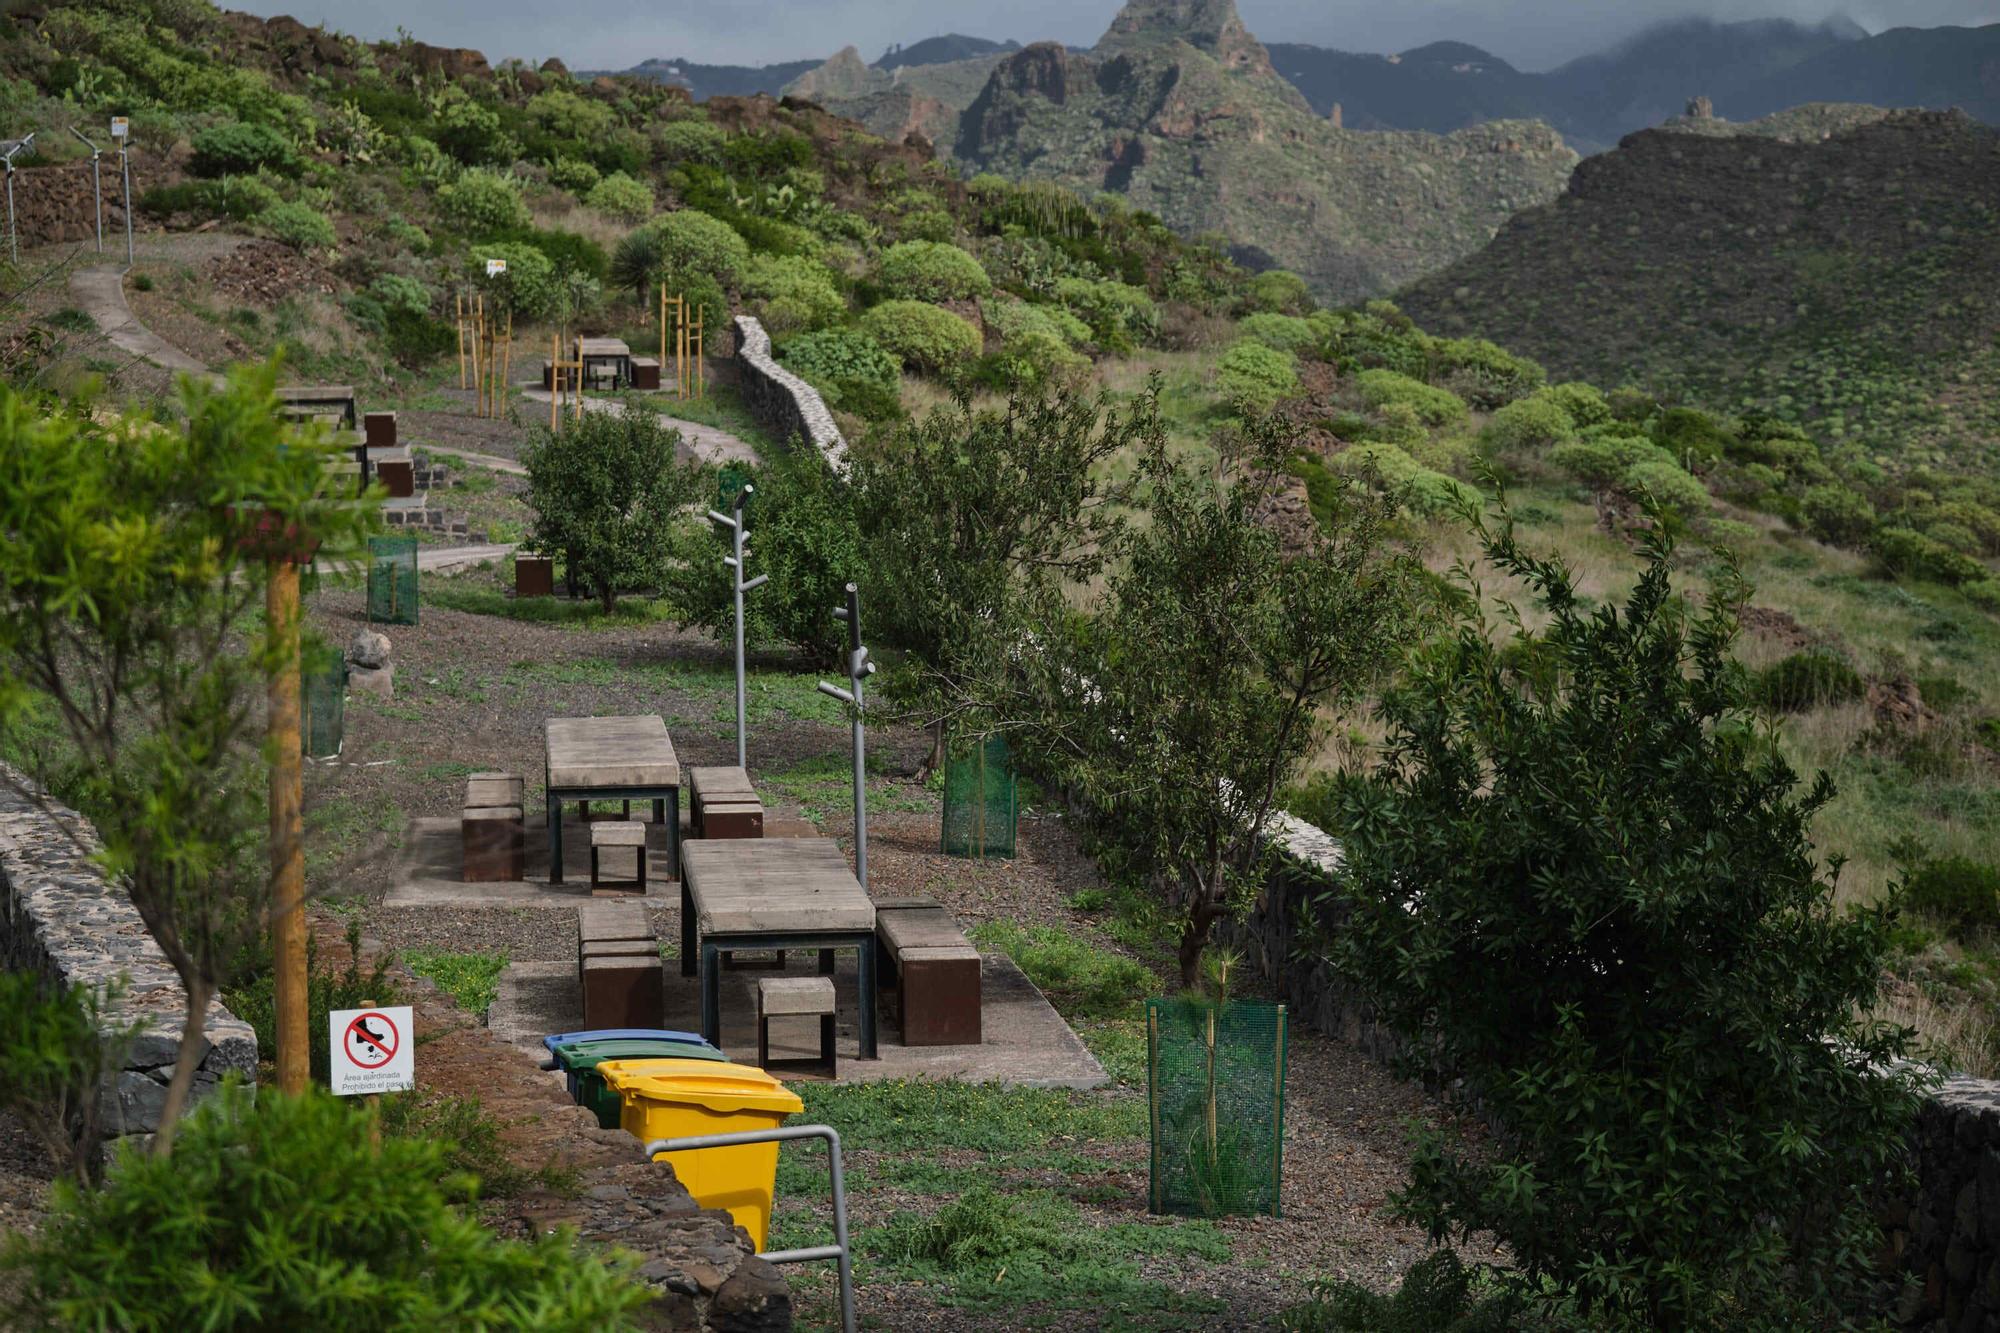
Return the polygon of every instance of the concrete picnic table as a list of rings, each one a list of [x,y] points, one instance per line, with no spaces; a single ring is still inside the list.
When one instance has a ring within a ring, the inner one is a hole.
[[[825,837],[691,841],[686,847],[681,876],[681,959],[683,975],[700,976],[702,1036],[712,1044],[720,1043],[720,955],[735,950],[818,949],[821,974],[833,974],[833,951],[853,947],[857,952],[857,1019],[858,1057],[876,1059],[875,908],[836,844]]]
[[[606,337],[591,338],[579,337],[575,340],[576,360],[581,363],[580,371],[584,388],[590,385],[590,368],[593,364],[610,361],[614,368],[614,388],[630,388],[632,381],[632,355],[628,344],[621,339]]]
[[[294,419],[315,416],[318,408],[338,410],[348,429],[357,429],[360,425],[355,388],[345,385],[292,385],[277,387],[275,391],[282,414]]]
[[[547,719],[545,723],[546,791],[551,862],[550,883],[563,883],[562,804],[570,799],[586,805],[591,800],[652,800],[655,822],[667,827],[670,867],[680,873],[679,812],[680,764],[662,718],[657,715],[627,716]]]

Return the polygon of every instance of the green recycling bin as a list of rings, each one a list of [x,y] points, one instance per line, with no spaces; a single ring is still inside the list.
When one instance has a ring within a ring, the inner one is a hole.
[[[554,1054],[559,1065],[570,1077],[576,1102],[596,1113],[601,1128],[616,1129],[621,1128],[621,1096],[608,1088],[596,1069],[598,1064],[609,1061],[674,1060],[702,1060],[724,1062],[728,1057],[705,1042],[684,1043],[671,1040],[622,1038],[586,1041],[556,1047]]]

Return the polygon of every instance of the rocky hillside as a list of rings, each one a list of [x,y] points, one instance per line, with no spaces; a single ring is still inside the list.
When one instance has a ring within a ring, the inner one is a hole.
[[[947,90],[884,82],[876,70],[852,93],[859,59],[818,70],[791,88],[890,137],[915,130],[971,171],[1058,182],[1084,193],[1118,191],[1184,234],[1221,232],[1244,263],[1295,269],[1329,300],[1375,296],[1472,252],[1514,211],[1552,199],[1577,158],[1546,125],[1507,122],[1451,135],[1357,133],[1331,124],[1273,69],[1268,53],[1245,28],[1231,0],[1132,0],[1089,54],[1042,42],[1004,58],[955,120],[955,134],[941,131],[949,119],[921,98],[952,106]]]
[[[1881,464],[1933,462],[1988,468],[2000,454],[2000,236],[2000,132],[1956,112],[1823,113],[1808,108],[1773,126],[1734,127],[1704,118],[1628,137],[1617,150],[1583,162],[1560,200],[1517,216],[1483,251],[1411,287],[1400,299],[1416,319],[1442,332],[1489,337],[1568,376],[1627,383],[1730,410],[1760,409],[1806,425]]]
[[[809,100],[860,123],[879,137],[900,142],[915,134],[927,146],[951,143],[956,136],[959,116],[983,88],[994,67],[1014,48],[999,49],[953,61],[866,65],[852,45],[783,86],[782,94]]]

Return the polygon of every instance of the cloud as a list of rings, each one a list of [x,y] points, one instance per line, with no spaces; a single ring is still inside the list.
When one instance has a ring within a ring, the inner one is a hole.
[[[559,57],[574,68],[626,68],[652,57],[675,57],[706,63],[760,64],[825,57],[850,43],[872,60],[889,45],[956,31],[991,38],[1093,44],[1118,9],[1117,0],[1015,0],[1002,8],[986,0],[716,0],[597,0],[570,6],[527,0],[317,0],[318,9],[254,0],[245,6],[258,14],[284,13],[369,40],[394,39],[400,27],[430,44],[478,48],[491,59]],[[1378,0],[1237,0],[1247,27],[1266,41],[1306,42],[1358,51],[1397,51],[1444,38],[1478,44],[1525,69],[1542,69],[1611,44],[1661,21],[1693,13],[1724,20],[1767,15],[1814,21],[1845,12],[1872,30],[1894,25],[1976,24],[2000,21],[2000,0],[1768,0],[1748,14],[1739,0],[1409,0],[1390,6]]]

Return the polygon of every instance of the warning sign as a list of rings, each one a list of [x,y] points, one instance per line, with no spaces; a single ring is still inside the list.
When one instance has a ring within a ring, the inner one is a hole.
[[[128,137],[129,127],[129,118],[122,116],[113,116],[110,122],[110,133],[115,138],[122,139]]]
[[[507,272],[508,260],[501,258],[490,258],[485,261],[486,274],[489,278],[503,275]]]
[[[405,1006],[334,1011],[329,1015],[331,1058],[331,1091],[336,1095],[361,1095],[406,1090],[414,1085],[414,1046],[412,1040],[412,1008]]]

